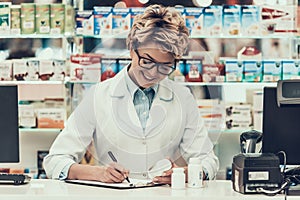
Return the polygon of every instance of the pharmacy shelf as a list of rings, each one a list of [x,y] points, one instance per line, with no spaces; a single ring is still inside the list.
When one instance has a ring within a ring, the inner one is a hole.
[[[0,38],[3,39],[9,39],[20,38],[24,38],[41,39],[45,38],[54,39],[58,39],[63,38],[74,37],[74,35],[62,34],[52,34],[54,35],[50,34],[12,34],[2,35],[1,33]]]
[[[63,84],[66,82],[62,81],[0,81],[0,86],[3,85],[58,85]]]
[[[60,133],[61,131],[61,129],[53,128],[19,128],[19,132],[22,133],[33,133],[31,132],[36,133]]]
[[[224,87],[231,86],[244,86],[249,87],[247,86],[264,87],[266,86],[271,87],[276,87],[277,85],[277,83],[275,82],[176,82],[182,85],[189,86],[226,86]]]
[[[259,35],[253,35],[255,36],[247,35],[235,35],[229,36],[231,35],[217,35],[213,36],[207,35],[202,35],[190,36],[190,38],[197,39],[206,39],[210,38],[215,39],[256,39],[284,39],[299,38],[300,36],[297,35],[293,33],[284,33],[283,34],[279,34]],[[76,35],[76,37],[90,38],[107,39],[113,38],[122,39],[126,39],[128,34],[128,33],[124,34],[120,34],[100,35]]]

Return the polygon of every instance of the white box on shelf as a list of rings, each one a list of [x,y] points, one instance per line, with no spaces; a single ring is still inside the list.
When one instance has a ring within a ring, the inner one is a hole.
[[[34,108],[34,106],[30,104],[20,104],[18,105],[19,111],[19,126],[25,128],[31,128],[36,127],[36,118]]]
[[[39,75],[39,79],[44,81],[45,80],[50,80],[50,77],[52,77],[54,73],[54,69],[53,67],[52,60],[40,60]]]
[[[41,108],[36,110],[37,116],[37,127],[40,128],[57,128],[62,129],[64,128],[64,124],[66,120],[66,110],[63,108]]]
[[[251,110],[252,106],[249,104],[238,104],[226,103],[225,108],[226,117],[234,117],[239,118],[239,117],[243,118],[244,117],[249,118],[247,117],[251,116]]]
[[[26,59],[26,72],[27,70],[26,74],[28,74],[23,78],[27,81],[35,81],[39,80],[39,73],[40,61],[37,59]]]
[[[13,61],[13,79],[16,80],[25,80],[25,78],[27,75],[27,66],[26,61],[27,63],[26,59],[16,59],[14,60]]]
[[[54,74],[50,78],[51,81],[63,81],[65,79],[66,73],[66,68],[67,70],[66,64],[66,60],[55,59],[53,60],[52,61],[52,65]]]
[[[72,55],[70,61],[71,59],[70,68],[70,79],[71,81],[84,82],[98,82],[100,81],[101,73],[101,69],[100,65],[101,55],[97,54],[78,54],[76,55]]]
[[[8,81],[12,80],[12,61],[10,60],[7,60],[0,62],[0,80],[3,81]]]

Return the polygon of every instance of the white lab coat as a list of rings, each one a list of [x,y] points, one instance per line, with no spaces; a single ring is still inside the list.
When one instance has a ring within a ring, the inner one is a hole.
[[[51,147],[49,155],[44,160],[44,167],[49,178],[59,178],[60,173],[65,167],[81,160],[89,144],[93,139],[95,144],[96,153],[95,157],[100,165],[106,165],[112,161],[106,152],[112,151],[120,164],[131,171],[129,177],[140,178],[148,178],[147,171],[152,166],[159,160],[165,158],[169,158],[174,161],[182,158],[187,162],[190,157],[201,157],[202,164],[209,174],[210,178],[214,177],[218,169],[218,160],[213,152],[213,145],[207,135],[207,132],[201,119],[193,96],[187,88],[179,85],[170,80],[165,79],[159,83],[158,91],[153,100],[145,130],[142,128],[134,106],[132,97],[127,88],[126,82],[124,77],[127,72],[125,68],[113,78],[97,84],[93,86],[85,97],[68,119],[65,129],[61,132]]]

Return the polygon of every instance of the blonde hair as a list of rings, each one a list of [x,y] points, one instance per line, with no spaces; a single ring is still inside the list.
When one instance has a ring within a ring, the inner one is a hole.
[[[188,45],[188,36],[189,32],[181,15],[173,8],[168,7],[164,7],[160,5],[151,5],[146,8],[143,14],[138,15],[134,18],[134,22],[130,31],[128,35],[126,43],[129,50],[136,49],[145,44],[152,42],[159,44],[163,51],[169,52],[173,54],[175,58],[180,58],[184,53]]]

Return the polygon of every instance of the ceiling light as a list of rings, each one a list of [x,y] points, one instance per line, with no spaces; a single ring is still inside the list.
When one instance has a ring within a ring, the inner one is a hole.
[[[145,4],[149,2],[149,0],[138,0],[140,3]]]
[[[212,0],[193,0],[194,5],[200,7],[206,7],[211,5],[212,4]]]

